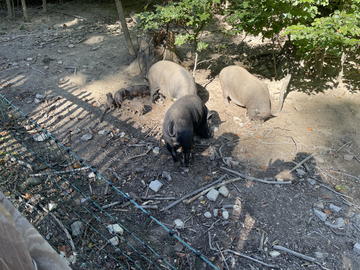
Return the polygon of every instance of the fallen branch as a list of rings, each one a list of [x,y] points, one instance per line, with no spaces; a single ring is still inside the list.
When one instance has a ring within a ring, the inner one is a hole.
[[[187,198],[192,196],[205,189],[213,185],[222,181],[226,176],[226,174],[222,176],[219,179],[212,183],[193,192],[189,194],[184,196],[171,204],[168,206],[160,210],[161,211],[165,211],[169,209],[177,204],[181,202]]]
[[[60,174],[72,172],[86,170],[90,168],[86,167],[83,167],[81,168],[75,169],[63,171],[55,171],[47,173],[32,174],[28,176],[45,176],[55,174]]]
[[[276,265],[267,264],[263,262],[253,258],[240,253],[234,251],[229,249],[228,249],[223,252],[230,252],[241,257],[254,261],[260,264],[270,268],[280,268]]]
[[[307,256],[308,255],[304,255],[300,253],[293,251],[284,247],[276,245],[273,246],[274,249],[289,253],[295,256],[308,261],[313,262],[315,261],[315,258]]]
[[[139,197],[143,200],[174,200],[177,198],[173,197]]]
[[[243,179],[241,178],[235,178],[226,181],[222,183],[219,183],[208,188],[204,190],[195,196],[190,199],[186,201],[185,200],[185,204],[189,204],[201,196],[205,195],[208,192],[212,189],[218,188],[227,184],[229,184]]]
[[[310,159],[314,157],[317,153],[315,151],[314,153],[304,159],[300,162],[292,169],[289,171],[291,172],[297,169],[303,164]]]
[[[211,237],[210,232],[208,232],[209,240],[209,244],[210,250],[217,251],[219,251],[217,249],[212,247],[211,241]]]
[[[252,180],[257,181],[262,183],[271,184],[292,184],[292,182],[290,181],[285,182],[275,181],[268,181],[260,179],[245,175],[229,169],[224,167],[220,167],[221,170],[224,170],[230,172],[243,178]]]

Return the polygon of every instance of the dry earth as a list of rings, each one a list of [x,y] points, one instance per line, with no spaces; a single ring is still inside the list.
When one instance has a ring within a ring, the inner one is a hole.
[[[49,4],[49,13],[44,15],[39,7],[29,7],[30,23],[7,20],[5,10],[1,10],[0,31],[0,93],[47,130],[86,162],[97,169],[105,178],[112,179],[112,169],[124,179],[121,188],[124,192],[132,192],[143,196],[145,192],[141,180],[148,184],[167,170],[173,178],[158,192],[163,195],[180,197],[224,175],[223,167],[264,180],[292,181],[291,184],[268,184],[250,180],[242,180],[226,186],[230,192],[226,198],[220,196],[215,203],[204,198],[187,205],[181,203],[165,212],[151,211],[152,215],[171,227],[175,219],[192,219],[186,225],[193,229],[178,229],[180,237],[195,248],[199,248],[208,257],[215,257],[214,264],[222,269],[226,267],[217,252],[210,249],[207,231],[217,218],[206,219],[203,214],[226,205],[238,205],[237,212],[229,209],[230,218],[214,224],[210,231],[212,243],[277,265],[282,269],[360,269],[360,256],[353,249],[355,243],[360,243],[360,166],[360,101],[357,76],[360,66],[359,58],[345,59],[344,78],[337,86],[333,82],[339,70],[328,65],[324,71],[328,75],[316,83],[305,72],[294,76],[282,110],[260,127],[253,126],[245,116],[245,109],[231,104],[230,108],[225,106],[218,77],[221,68],[234,63],[245,66],[267,84],[271,95],[273,110],[277,110],[280,89],[284,79],[276,82],[271,66],[272,58],[262,57],[259,52],[270,45],[257,37],[248,37],[241,43],[243,36],[225,37],[218,30],[226,24],[218,21],[207,28],[204,37],[211,45],[208,51],[200,55],[200,60],[216,59],[199,65],[195,77],[201,96],[210,110],[216,112],[212,125],[216,128],[215,137],[208,140],[197,139],[189,169],[173,163],[166,149],[159,144],[161,152],[157,155],[151,151],[144,157],[132,160],[128,158],[146,152],[145,147],[132,147],[128,145],[144,142],[158,144],[165,112],[173,101],[160,99],[155,106],[151,106],[150,97],[138,98],[145,105],[146,113],[141,116],[130,111],[118,109],[104,115],[103,122],[98,121],[103,111],[98,102],[105,103],[105,94],[133,84],[147,84],[143,78],[123,72],[132,60],[126,52],[124,39],[119,26],[115,5],[111,3],[80,4],[69,2],[61,4]],[[227,264],[230,269],[269,269],[252,261],[227,253]],[[274,259],[269,255],[274,243],[315,258],[319,264],[311,263],[284,252]],[[126,134],[123,141],[106,139],[96,132],[104,129]],[[330,224],[343,218],[344,224],[339,228],[332,228],[314,214],[314,208],[326,213]],[[192,59],[189,45],[178,49],[184,59],[183,65],[190,70]],[[290,172],[294,165],[315,152],[314,156],[296,171]],[[91,141],[82,141],[81,136],[89,133],[88,128],[95,132]],[[36,94],[42,94],[48,102],[34,103]],[[125,6],[126,12],[140,11],[138,7]],[[263,248],[259,248],[262,232],[266,235]],[[231,164],[226,165],[221,157],[232,157]],[[44,118],[44,113],[52,105],[57,106]],[[339,213],[329,208],[331,204],[340,207]],[[343,185],[343,191],[335,191],[335,185]],[[68,134],[77,128],[81,130],[77,135]],[[133,173],[138,167],[144,168],[145,172]],[[169,203],[161,201],[160,207],[164,207]],[[136,33],[132,33],[133,42],[137,39]],[[22,17],[19,9],[16,17]],[[236,175],[228,173],[230,178]]]

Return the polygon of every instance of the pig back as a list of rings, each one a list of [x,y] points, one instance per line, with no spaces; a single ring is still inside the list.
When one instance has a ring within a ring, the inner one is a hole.
[[[196,85],[193,78],[184,68],[177,64],[170,61],[164,60],[156,63],[151,67],[148,74],[148,78],[150,86],[150,90],[152,94],[158,90],[167,97],[180,99],[179,98],[186,95],[193,95],[197,93]]]

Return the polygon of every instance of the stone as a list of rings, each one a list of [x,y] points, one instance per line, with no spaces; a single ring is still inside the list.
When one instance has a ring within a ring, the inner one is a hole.
[[[41,133],[43,134],[38,134],[33,136],[33,139],[38,142],[41,142],[45,140],[50,136],[47,134]]]
[[[355,243],[354,247],[353,248],[353,249],[356,253],[360,255],[360,243]]]
[[[163,185],[159,180],[155,180],[153,181],[149,184],[149,188],[153,190],[154,192],[158,192],[159,190]]]
[[[335,218],[333,222],[331,221],[326,221],[325,224],[326,225],[332,228],[337,229],[342,227],[346,224],[345,223],[343,218]]]
[[[219,129],[217,127],[213,126],[210,128],[214,133],[218,132]]]
[[[27,58],[26,61],[32,61],[34,59],[32,58]]]
[[[326,221],[327,217],[327,215],[323,212],[314,208],[313,210],[315,215],[322,221]]]
[[[177,242],[174,247],[174,251],[177,252],[181,252],[183,249],[183,245],[182,244]]]
[[[69,133],[73,134],[72,135],[80,133],[82,131],[78,128],[75,129]]]
[[[70,44],[69,46],[68,44],[68,48],[74,48],[76,46],[74,44]]]
[[[211,218],[212,216],[210,212],[205,212],[204,215],[206,218]]]
[[[271,257],[275,258],[281,255],[280,252],[276,251],[270,251],[269,254]]]
[[[84,229],[84,226],[82,222],[81,221],[78,221],[74,222],[71,226],[72,234],[73,236],[77,236],[82,234],[82,230]]]
[[[322,201],[319,201],[314,204],[315,207],[320,209],[324,209],[324,205]]]
[[[306,174],[307,173],[302,170],[298,169],[296,169],[296,173],[300,176],[305,176]]]
[[[225,209],[222,213],[222,216],[226,221],[229,217],[229,212],[226,210]]]
[[[317,181],[313,179],[310,178],[307,180],[309,184],[314,185],[318,182]]]
[[[174,221],[176,229],[177,228],[184,228],[184,224],[182,220],[178,219],[174,220]]]
[[[162,177],[169,181],[173,180],[172,179],[172,178],[169,172],[163,171],[162,173]]]
[[[214,188],[212,189],[207,193],[206,197],[211,201],[216,201],[217,197],[218,199],[219,192],[215,189]]]
[[[155,154],[159,154],[160,151],[159,147],[154,147],[153,150],[154,155]]]
[[[329,255],[326,253],[320,252],[316,252],[314,253],[316,258],[319,259],[324,259]]]
[[[330,209],[331,209],[337,212],[338,212],[342,209],[341,208],[332,204],[329,205]]]
[[[218,216],[218,211],[220,210],[216,209],[213,209],[213,216],[216,217]]]
[[[109,242],[114,246],[117,246],[119,243],[119,238],[116,236],[110,239],[109,238]]]
[[[49,29],[48,25],[44,24],[46,23],[41,23],[40,26],[41,30],[48,30]]]
[[[227,197],[229,193],[229,191],[225,186],[221,186],[223,187],[220,187],[218,191],[219,191],[219,193],[225,197]]]
[[[49,203],[48,206],[49,211],[51,211],[57,208],[57,204],[55,203]]]
[[[90,172],[88,176],[90,178],[95,178],[95,176],[96,176],[94,172]]]
[[[138,173],[144,172],[146,170],[142,167],[137,167],[136,169],[135,167],[135,172]]]
[[[111,224],[107,226],[108,229],[111,234],[117,233],[115,234],[123,235],[123,231],[124,232],[122,227],[118,224]]]
[[[45,65],[47,66],[44,66],[45,71],[46,70],[49,69],[49,66]]]
[[[82,136],[81,139],[81,140],[86,141],[90,141],[88,140],[92,139],[93,136],[90,134],[86,134]]]
[[[352,160],[354,156],[350,154],[345,154],[344,156],[344,160],[349,161],[351,161]]]

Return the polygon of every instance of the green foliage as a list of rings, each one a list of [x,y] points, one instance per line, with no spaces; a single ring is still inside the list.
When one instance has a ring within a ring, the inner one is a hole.
[[[194,43],[198,51],[206,48],[207,44],[198,41],[198,38],[205,25],[212,19],[212,4],[220,4],[220,0],[184,0],[177,2],[172,2],[167,5],[163,6],[158,5],[155,12],[149,11],[138,14],[139,22],[138,27],[144,32],[151,30],[155,30],[173,23],[185,30],[185,32],[179,34],[176,38],[175,44],[179,46],[186,42]]]
[[[249,34],[256,35],[261,34],[266,38],[273,38],[280,34],[289,35],[290,38],[299,49],[298,53],[300,53],[303,57],[311,55],[314,50],[323,49],[338,54],[346,48],[355,49],[355,45],[359,45],[360,29],[360,19],[359,15],[360,7],[360,0],[336,0],[332,1],[328,0],[265,0],[261,1],[251,0],[233,0],[230,7],[228,20],[234,28],[228,32],[232,34],[238,33],[244,31]]]

